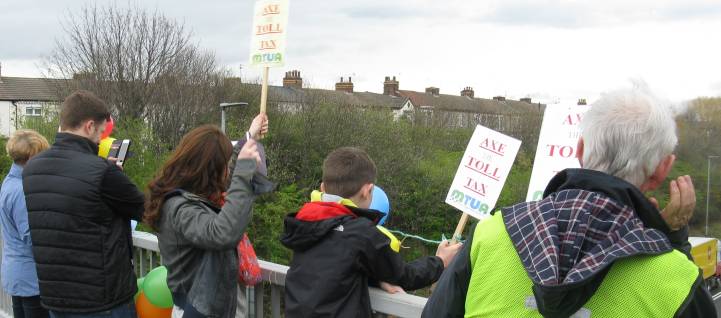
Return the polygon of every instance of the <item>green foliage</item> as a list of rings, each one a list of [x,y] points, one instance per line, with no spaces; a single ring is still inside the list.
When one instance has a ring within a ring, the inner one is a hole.
[[[0,137],[0,175],[4,177],[8,173],[13,162],[7,154],[6,149],[7,138],[4,138]]]
[[[272,262],[283,263],[287,263],[290,257],[290,251],[281,245],[279,240],[280,234],[283,228],[283,219],[287,214],[298,210],[301,205],[307,200],[307,190],[300,190],[294,185],[286,185],[275,192],[264,196],[258,199],[254,207],[253,220],[247,231],[258,257]]]

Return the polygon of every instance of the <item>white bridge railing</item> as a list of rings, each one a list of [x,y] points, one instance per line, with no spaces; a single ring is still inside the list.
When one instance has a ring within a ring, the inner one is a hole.
[[[254,287],[249,288],[247,293],[249,313],[250,317],[263,318],[268,310],[271,317],[275,318],[283,316],[283,310],[282,303],[286,274],[288,267],[283,265],[262,261],[259,261],[262,271],[263,282]],[[405,294],[396,294],[392,295],[375,288],[369,288],[371,305],[377,317],[393,316],[398,317],[419,317],[426,302],[426,298]],[[160,265],[160,255],[156,236],[148,233],[135,231],[133,235],[135,269],[138,277],[144,276],[152,269]],[[0,290],[0,318],[12,317],[12,306],[10,296]],[[266,297],[270,298],[268,303]],[[2,245],[0,240],[0,250]]]

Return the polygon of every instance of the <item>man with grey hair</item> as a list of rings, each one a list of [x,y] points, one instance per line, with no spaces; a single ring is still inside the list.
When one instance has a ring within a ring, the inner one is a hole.
[[[675,124],[671,106],[641,87],[604,94],[584,116],[577,154],[583,168],[562,170],[549,182],[541,201],[519,203],[502,209],[478,224],[452,264],[445,270],[423,312],[424,317],[716,317],[715,307],[703,284],[701,273],[688,254],[687,223],[695,208],[695,192],[689,175],[670,181],[670,200],[660,212],[657,201],[642,194],[662,186],[675,160],[673,152],[677,142]]]

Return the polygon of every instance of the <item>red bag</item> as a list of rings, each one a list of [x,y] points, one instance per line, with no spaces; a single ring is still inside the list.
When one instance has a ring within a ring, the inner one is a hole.
[[[237,247],[239,269],[238,274],[238,281],[247,286],[254,286],[262,281],[261,270],[257,259],[256,254],[246,232]]]

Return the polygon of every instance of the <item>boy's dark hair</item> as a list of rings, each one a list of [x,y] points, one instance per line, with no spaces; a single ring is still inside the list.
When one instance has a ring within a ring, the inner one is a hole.
[[[77,90],[64,99],[60,115],[60,125],[62,130],[74,129],[79,127],[84,121],[91,120],[98,122],[106,120],[110,117],[110,113],[105,102],[89,91],[83,90]]]
[[[375,182],[377,170],[375,164],[365,151],[361,149],[353,147],[343,147],[335,150],[328,155],[323,163],[323,173],[322,180],[326,193],[340,196],[346,198],[352,197],[366,184]]]

